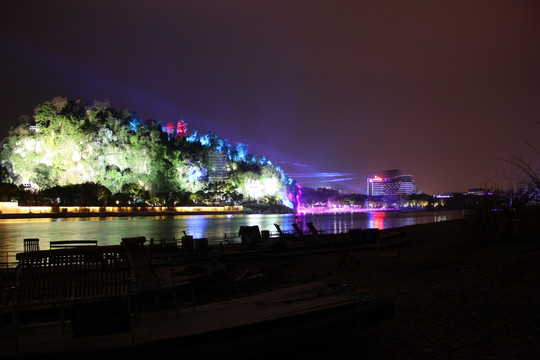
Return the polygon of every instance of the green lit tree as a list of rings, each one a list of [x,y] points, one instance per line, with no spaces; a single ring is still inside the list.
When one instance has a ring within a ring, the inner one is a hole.
[[[179,138],[166,134],[157,120],[150,120],[142,126],[137,114],[124,109],[111,109],[108,102],[72,100],[56,97],[35,108],[34,117],[22,116],[19,125],[12,128],[8,136],[1,142],[0,159],[3,181],[28,188],[32,191],[54,189],[59,194],[43,196],[50,202],[97,203],[135,201],[155,204],[202,203],[235,203],[244,199],[255,199],[267,196],[274,197],[286,191],[284,174],[264,158],[248,154],[246,145],[234,146],[212,133],[198,137],[195,131],[191,136]],[[229,157],[230,179],[224,184],[211,184],[208,179],[211,152],[224,154]],[[72,186],[90,183],[99,185],[103,195],[81,201],[81,189]],[[69,197],[65,191],[78,191],[78,196]],[[105,187],[109,193],[104,192]]]
[[[19,190],[16,185],[15,185],[11,183],[0,183],[0,201],[5,202],[11,201],[13,200],[17,200],[19,196]]]

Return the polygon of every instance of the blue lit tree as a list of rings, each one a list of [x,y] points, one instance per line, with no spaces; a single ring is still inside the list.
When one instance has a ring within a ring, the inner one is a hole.
[[[124,108],[119,110],[111,109],[107,102],[70,100],[58,97],[37,107],[33,117],[23,117],[21,123],[10,130],[9,136],[2,141],[0,160],[4,180],[19,185],[31,186],[33,190],[42,190],[65,186],[93,183],[106,188],[113,194],[124,194],[133,200],[143,197],[152,198],[156,201],[168,203],[189,202],[189,193],[213,193],[211,201],[234,202],[241,198],[286,197],[288,179],[280,169],[275,167],[265,157],[249,154],[247,144],[233,144],[211,132],[201,136],[195,131],[185,136],[172,136],[163,130],[161,123],[152,119],[142,124],[138,114]],[[208,181],[211,151],[225,154],[229,159],[226,165],[230,180],[218,186]]]

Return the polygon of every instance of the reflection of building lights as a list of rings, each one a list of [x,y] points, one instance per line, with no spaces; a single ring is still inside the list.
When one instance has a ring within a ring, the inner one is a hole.
[[[386,215],[386,213],[381,211],[375,211],[377,212],[370,213],[369,221],[368,222],[368,226],[369,228],[373,228],[384,229],[384,219]]]

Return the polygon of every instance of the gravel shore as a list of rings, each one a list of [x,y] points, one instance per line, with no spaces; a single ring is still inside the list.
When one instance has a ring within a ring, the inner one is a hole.
[[[410,242],[397,248],[388,249],[400,263],[381,264],[377,249],[260,260],[249,260],[236,263],[215,287],[225,297],[236,297],[256,291],[265,291],[311,281],[354,285],[358,290],[385,296],[394,300],[396,312],[393,318],[375,328],[348,330],[338,334],[325,335],[322,341],[303,343],[285,353],[269,352],[261,358],[273,358],[298,353],[298,358],[311,359],[329,358],[348,359],[525,359],[540,358],[540,261],[540,239],[502,241],[482,235],[480,228],[469,221],[458,220],[401,228]]]

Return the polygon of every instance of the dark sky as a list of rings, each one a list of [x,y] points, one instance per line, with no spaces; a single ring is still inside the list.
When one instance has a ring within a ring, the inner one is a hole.
[[[1,2],[0,137],[5,137],[10,126],[17,124],[20,115],[32,113],[35,106],[55,96],[88,100],[109,100],[112,107],[137,111],[143,120],[177,121],[182,115],[190,130],[211,131],[221,137],[248,144],[250,152],[267,157],[306,187],[329,186],[351,191],[365,192],[365,178],[391,168],[413,175],[418,189],[430,194],[465,190],[485,184],[499,185],[509,174],[503,159],[513,155],[536,160],[528,142],[540,147],[540,1],[454,1],[364,1],[260,0],[172,1],[168,0],[38,1],[17,0]]]

